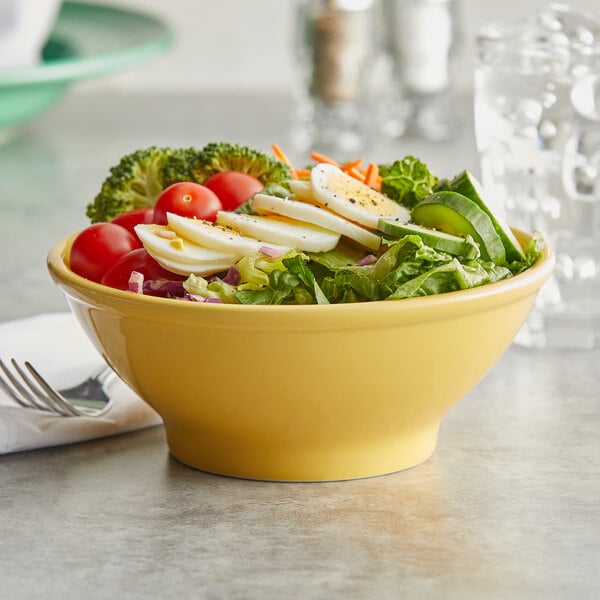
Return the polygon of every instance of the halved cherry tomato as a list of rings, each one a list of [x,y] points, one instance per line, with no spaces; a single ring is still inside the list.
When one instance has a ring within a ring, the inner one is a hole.
[[[185,217],[192,217],[215,222],[217,212],[223,209],[218,196],[205,186],[191,182],[179,182],[167,187],[160,195],[155,205],[153,222],[160,225],[167,224],[166,212],[170,212]]]
[[[72,245],[70,253],[70,269],[81,276],[96,282],[100,282],[105,273],[122,256],[135,249],[140,248],[141,244],[137,237],[132,234],[125,228],[113,223],[97,223],[88,227],[78,234]]]
[[[229,211],[233,211],[263,189],[263,184],[256,178],[248,174],[237,171],[224,171],[216,174],[210,177],[203,185],[212,190],[218,197],[223,207],[223,210]]]
[[[103,285],[123,290],[128,290],[129,279],[132,271],[141,272],[145,280],[164,279],[172,281],[183,281],[185,277],[166,270],[157,263],[148,253],[143,247],[132,251],[122,256],[104,275],[101,281]]]
[[[154,208],[140,208],[136,209],[133,209],[119,215],[111,220],[111,223],[117,224],[123,227],[135,235],[134,227],[138,224],[149,224],[153,223],[154,213]]]

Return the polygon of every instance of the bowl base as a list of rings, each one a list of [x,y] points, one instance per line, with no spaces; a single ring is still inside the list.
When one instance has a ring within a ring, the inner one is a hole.
[[[211,474],[244,479],[277,482],[319,482],[352,480],[392,474],[418,465],[426,461],[435,451],[439,429],[439,422],[420,431],[401,434],[387,439],[364,442],[356,442],[344,447],[338,444],[327,447],[299,449],[281,448],[243,448],[235,443],[226,447],[204,442],[196,436],[192,438],[182,437],[181,431],[173,432],[165,425],[170,454],[179,462],[189,467]]]

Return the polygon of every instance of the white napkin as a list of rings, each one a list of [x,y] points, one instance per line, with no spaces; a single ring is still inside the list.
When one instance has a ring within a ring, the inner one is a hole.
[[[18,406],[0,388],[0,454],[66,444],[118,434],[162,424],[160,416],[146,404],[125,384],[116,376],[107,383],[106,389],[113,402],[111,409],[101,417],[79,417],[67,418],[45,414]],[[77,384],[101,368],[105,363],[86,336],[73,315],[67,312],[45,314],[0,324],[0,356],[7,364],[12,357],[21,362],[27,360],[55,387],[64,388]]]

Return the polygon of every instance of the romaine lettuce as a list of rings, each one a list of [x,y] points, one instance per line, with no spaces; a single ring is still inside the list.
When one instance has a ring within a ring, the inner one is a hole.
[[[239,274],[239,284],[233,285],[217,277],[208,279],[192,275],[184,284],[186,291],[196,297],[217,300],[227,303],[256,304],[316,304],[360,302],[378,300],[397,300],[473,288],[507,278],[531,266],[540,255],[544,241],[534,236],[527,250],[527,260],[507,267],[484,261],[480,258],[470,260],[462,259],[429,247],[419,235],[408,235],[397,240],[385,240],[378,256],[370,263],[364,264],[364,252],[349,244],[343,242],[330,252],[307,254],[293,251],[279,257],[271,258],[258,253],[246,256],[237,263],[235,268]]]

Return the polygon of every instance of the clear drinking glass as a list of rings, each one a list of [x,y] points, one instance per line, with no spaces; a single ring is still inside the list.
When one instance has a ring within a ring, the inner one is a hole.
[[[480,155],[482,182],[488,195],[503,207],[507,221],[513,226],[524,230],[541,232],[556,251],[557,259],[555,274],[539,295],[535,308],[516,341],[526,346],[592,348],[600,342],[600,18],[559,4],[551,4],[541,8],[524,22],[487,25],[478,35],[474,103],[476,139]]]

